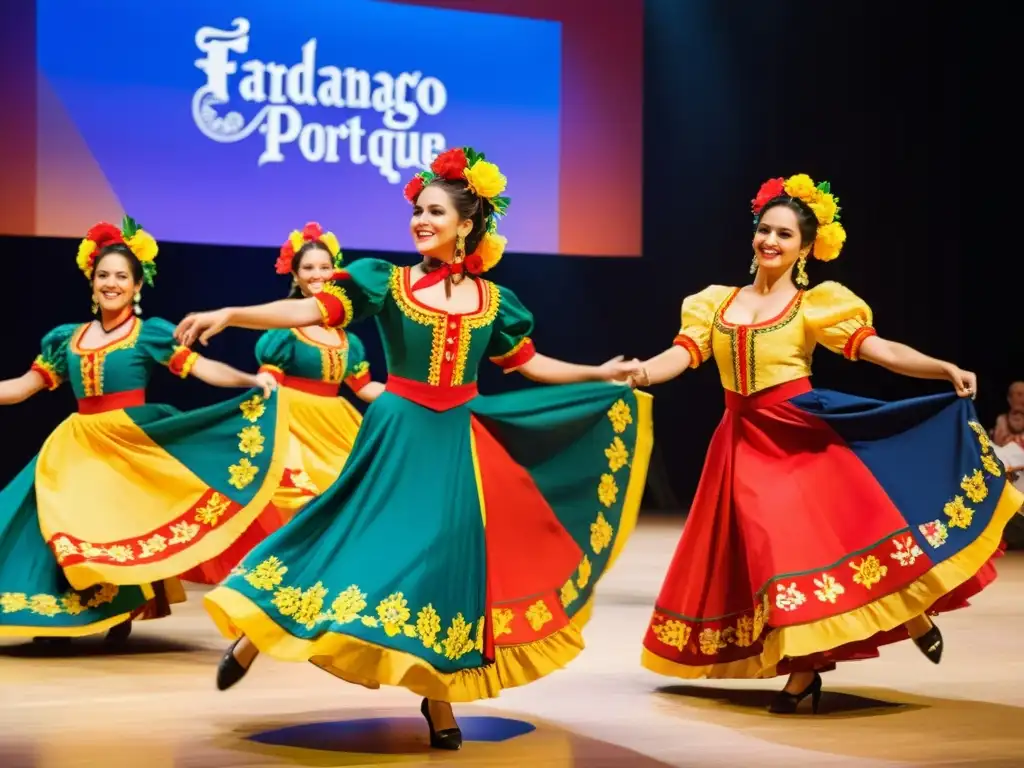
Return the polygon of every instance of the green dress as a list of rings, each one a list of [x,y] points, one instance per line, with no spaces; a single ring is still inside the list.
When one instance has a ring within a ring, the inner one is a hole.
[[[426,307],[412,297],[409,268],[363,258],[341,275],[343,288],[317,296],[326,323],[335,326],[374,315],[378,321],[389,370],[387,391],[369,406],[349,459],[337,482],[245,557],[234,575],[205,597],[207,608],[228,638],[245,633],[261,651],[283,660],[310,661],[354,683],[399,685],[436,700],[467,701],[498,695],[501,689],[531,682],[568,663],[583,647],[581,629],[589,613],[594,588],[635,526],[652,443],[650,396],[607,383],[542,387],[490,397],[476,396],[477,369],[486,357],[510,371],[533,356],[532,317],[511,291],[478,279],[479,310],[457,316]]]
[[[145,389],[154,370],[162,365],[184,378],[194,365],[197,354],[175,344],[172,324],[158,318],[134,319],[127,335],[99,349],[84,349],[78,344],[89,324],[59,326],[43,337],[42,352],[32,367],[52,390],[68,380],[80,407],[54,430],[37,455],[0,494],[0,636],[70,636],[94,633],[134,616],[152,616],[153,584],[161,584],[170,603],[185,599],[176,577],[208,561],[221,557],[252,531],[276,489],[284,459],[274,448],[288,429],[276,399],[251,391],[221,404],[183,413],[169,406],[145,403]]]

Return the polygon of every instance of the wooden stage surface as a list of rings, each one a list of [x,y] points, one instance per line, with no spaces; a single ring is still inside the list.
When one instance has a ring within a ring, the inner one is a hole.
[[[585,653],[566,670],[489,702],[455,707],[469,741],[458,754],[429,751],[416,697],[400,688],[371,691],[343,683],[311,666],[259,659],[246,679],[228,693],[214,687],[214,668],[225,645],[200,607],[201,589],[169,619],[138,624],[126,649],[114,655],[92,638],[57,651],[28,643],[3,641],[0,651],[0,767],[13,768],[221,768],[280,766],[435,765],[443,763],[514,768],[705,766],[856,766],[862,768],[889,766],[1024,766],[1024,553],[1011,553],[1000,562],[1000,578],[967,609],[940,620],[947,646],[941,666],[932,666],[909,642],[886,648],[881,659],[844,665],[827,676],[821,714],[786,718],[768,715],[764,708],[781,681],[688,683],[659,677],[639,667],[640,639],[682,523],[645,520],[611,573],[602,583]]]

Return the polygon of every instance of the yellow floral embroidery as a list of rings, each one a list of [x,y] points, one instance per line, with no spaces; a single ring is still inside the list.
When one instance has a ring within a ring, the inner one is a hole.
[[[767,598],[767,591],[764,595],[764,600],[755,607],[753,619],[753,639],[756,641],[761,635],[768,617]]]
[[[139,539],[137,543],[140,549],[139,558],[142,559],[150,557],[167,549],[167,538],[159,534],[155,534],[146,540]]]
[[[245,579],[250,585],[259,590],[270,591],[274,589],[282,583],[283,577],[289,570],[276,556],[271,556],[256,566],[252,571],[245,575]]]
[[[571,578],[561,587],[560,594],[560,601],[563,607],[567,607],[579,597],[579,595]]]
[[[230,500],[219,493],[214,492],[206,504],[197,510],[194,519],[198,523],[205,524],[211,527],[216,526],[219,520],[227,510],[230,505]]]
[[[308,629],[313,629],[318,622],[323,608],[324,600],[328,590],[319,581],[304,592],[294,587],[281,587],[276,590],[272,602],[283,615],[291,617],[298,623],[303,625]]]
[[[439,615],[430,603],[417,613],[416,630],[425,648],[431,648],[435,645],[437,636],[441,630],[441,621]]]
[[[447,630],[446,639],[442,641],[445,658],[456,660],[473,651],[475,645],[471,635],[473,631],[473,624],[466,622],[462,614],[458,613]]]
[[[616,433],[622,433],[626,430],[627,426],[633,422],[631,411],[629,407],[624,400],[620,399],[611,407],[607,414]]]
[[[70,591],[59,596],[43,593],[33,594],[5,592],[0,594],[0,611],[6,614],[27,611],[50,618],[64,613],[68,615],[77,615],[88,609],[111,603],[118,594],[118,586],[110,584],[101,584],[83,604],[82,598],[89,590],[81,592]]]
[[[493,636],[497,638],[503,635],[512,633],[511,625],[514,615],[512,611],[506,608],[492,609]]]
[[[981,458],[984,469],[992,475],[999,478],[1002,474],[1002,471],[999,460],[991,454],[984,454]]]
[[[134,549],[129,545],[114,545],[107,548],[106,553],[108,557],[118,563],[125,563],[134,559]]]
[[[888,570],[887,566],[881,564],[879,560],[873,555],[869,555],[858,564],[850,561],[849,565],[855,572],[853,578],[854,582],[862,585],[867,589],[880,582],[886,575]]]
[[[748,616],[741,616],[737,622],[735,640],[735,644],[740,647],[748,647],[753,644],[755,639],[754,628],[755,630],[754,620]]]
[[[627,465],[629,458],[629,454],[627,449],[620,437],[616,436],[610,446],[605,449],[604,453],[609,462],[609,467],[612,472],[615,472]]]
[[[944,513],[950,518],[948,526],[965,529],[969,527],[973,518],[974,510],[965,505],[963,497],[956,495],[952,501],[948,502],[944,505]]]
[[[238,433],[239,441],[238,449],[252,458],[263,452],[265,440],[259,426],[254,425],[245,427]]]
[[[727,644],[723,639],[721,630],[715,629],[707,628],[701,631],[698,640],[702,654],[710,656],[716,655],[720,650],[725,648]]]
[[[585,554],[578,568],[577,584],[578,588],[583,589],[586,587],[589,582],[592,572],[592,565],[588,558]]]
[[[389,637],[393,637],[402,632],[404,626],[411,616],[411,613],[407,606],[407,602],[402,592],[397,592],[390,595],[379,603],[376,609],[377,614],[385,632]]]
[[[606,507],[610,508],[617,501],[618,487],[615,482],[614,477],[610,474],[602,474],[597,493],[600,502]]]
[[[547,623],[554,619],[546,604],[543,600],[539,600],[533,604],[526,610],[525,615],[528,622],[534,631],[538,631]]]
[[[229,470],[230,475],[229,484],[238,489],[242,490],[252,483],[260,469],[255,466],[246,458],[241,458],[238,463],[230,466]]]
[[[814,579],[813,583],[817,588],[814,593],[817,598],[822,602],[836,603],[838,597],[845,593],[845,587],[840,583],[834,577],[827,573],[823,573],[820,579]]]
[[[669,619],[660,624],[652,624],[652,630],[659,641],[680,651],[684,650],[689,640],[691,633],[691,628],[682,622],[674,619]]]
[[[777,592],[775,599],[775,604],[777,608],[790,612],[795,610],[806,602],[806,596],[797,589],[795,582],[789,584],[788,586],[781,584],[776,584]]]
[[[366,595],[355,585],[351,585],[339,594],[332,604],[331,608],[332,614],[331,618],[337,623],[344,624],[354,621],[367,606]]]
[[[971,475],[962,477],[961,487],[971,502],[980,503],[988,496],[988,490],[985,483],[984,476],[980,470],[975,470]]]
[[[71,555],[78,554],[78,547],[65,536],[60,536],[52,542],[55,554],[59,561]]]
[[[250,422],[254,423],[264,415],[266,408],[263,398],[259,395],[255,395],[245,401],[240,405],[240,409],[244,418]]]
[[[590,540],[591,546],[595,554],[600,554],[607,547],[611,544],[613,536],[613,529],[600,511],[596,520],[590,527],[591,535]]]
[[[38,594],[32,596],[29,601],[29,607],[32,612],[49,617],[55,616],[61,612],[61,608],[57,598],[52,595],[46,594]]]
[[[173,545],[187,543],[196,537],[200,530],[200,526],[195,524],[191,524],[186,521],[183,521],[170,526],[170,530],[173,535],[169,543]]]

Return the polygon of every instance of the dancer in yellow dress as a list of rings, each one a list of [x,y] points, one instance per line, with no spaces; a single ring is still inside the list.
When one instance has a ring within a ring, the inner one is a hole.
[[[78,265],[91,283],[96,320],[59,326],[44,336],[41,353],[25,375],[0,382],[0,404],[13,404],[69,381],[78,399],[78,411],[55,428],[38,455],[0,494],[0,636],[82,636],[116,627],[114,637],[126,638],[132,617],[154,618],[169,613],[169,604],[185,599],[176,577],[230,548],[268,507],[283,470],[283,453],[273,449],[288,433],[272,393],[278,382],[267,373],[251,375],[203,357],[175,343],[171,324],[159,318],[140,318],[142,284],[153,285],[157,243],[128,216],[121,228],[102,222],[91,229],[79,249]],[[183,377],[191,374],[214,386],[258,388],[223,404],[182,414],[170,406],[146,403],[146,388],[153,370],[160,365]]]
[[[336,480],[349,454],[362,418],[358,410],[338,394],[342,381],[363,401],[372,403],[384,390],[384,385],[372,380],[363,344],[353,333],[317,325],[300,328],[271,330],[261,336],[255,349],[261,372],[270,372],[280,383],[279,397],[288,401],[290,441],[284,478],[273,503],[287,516],[326,489]],[[281,248],[276,267],[277,274],[292,274],[293,282],[289,298],[309,297],[322,291],[342,264],[342,252],[333,232],[325,232],[318,223],[310,222],[300,231],[293,231]]]

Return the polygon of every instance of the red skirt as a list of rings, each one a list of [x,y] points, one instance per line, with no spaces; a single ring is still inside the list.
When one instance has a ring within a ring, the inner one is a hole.
[[[916,616],[959,608],[996,577],[992,559],[1001,554],[1002,529],[1021,504],[1022,496],[1008,484],[968,401],[945,395],[890,404],[812,389],[805,378],[746,397],[726,391],[726,411],[712,439],[698,490],[644,640],[643,665],[656,672],[679,677],[753,678],[828,667],[836,662],[877,656],[879,646],[907,638],[903,623]]]

